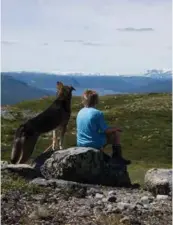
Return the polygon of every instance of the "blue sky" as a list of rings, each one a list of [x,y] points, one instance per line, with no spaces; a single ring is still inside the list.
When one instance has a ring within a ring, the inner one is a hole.
[[[172,44],[171,37],[172,33],[171,16],[172,11],[171,7],[172,3],[171,0],[72,0],[1,0],[1,26],[1,53],[2,57],[1,68],[2,71],[19,71],[23,70],[28,71],[61,72],[73,72],[96,73],[113,74],[117,73],[126,74],[131,74],[142,73],[149,69],[171,69]]]

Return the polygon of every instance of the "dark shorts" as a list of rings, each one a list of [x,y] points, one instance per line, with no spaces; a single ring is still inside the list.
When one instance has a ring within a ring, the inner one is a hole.
[[[106,143],[101,146],[97,146],[96,148],[96,146],[92,146],[86,145],[77,144],[78,147],[89,147],[97,149],[102,150],[109,144],[111,144],[115,143],[115,133],[110,133],[112,134],[106,135],[106,140],[104,142]]]

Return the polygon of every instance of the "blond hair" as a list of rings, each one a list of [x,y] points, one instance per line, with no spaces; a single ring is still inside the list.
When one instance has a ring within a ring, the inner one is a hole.
[[[95,91],[91,90],[87,90],[83,93],[82,98],[82,102],[85,107],[94,107],[98,104],[99,100],[99,96],[98,95]]]

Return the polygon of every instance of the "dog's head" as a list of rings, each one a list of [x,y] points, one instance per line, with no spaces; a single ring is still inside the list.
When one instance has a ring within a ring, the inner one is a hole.
[[[62,99],[70,99],[72,96],[72,91],[76,90],[75,89],[75,88],[71,86],[66,86],[62,84],[64,83],[60,82],[57,82],[57,86],[58,96],[59,97]]]

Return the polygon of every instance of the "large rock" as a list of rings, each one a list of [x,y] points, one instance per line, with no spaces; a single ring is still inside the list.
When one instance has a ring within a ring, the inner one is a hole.
[[[172,195],[172,169],[164,169],[155,168],[151,169],[146,172],[144,181],[145,189],[146,189],[151,192],[155,195],[160,194]]]
[[[37,170],[31,166],[26,164],[16,164],[18,165],[11,164],[7,164],[9,163],[5,161],[1,161],[1,170],[2,176],[5,175],[7,175],[7,173],[11,173],[16,174],[23,177],[27,179],[33,179],[39,176],[41,176],[40,172],[41,171]]]
[[[39,164],[42,175],[47,179],[53,179],[51,178],[73,181],[83,183],[104,185],[113,186],[122,186],[129,187],[131,184],[129,176],[127,171],[127,167],[121,164],[117,161],[116,163],[111,163],[111,158],[107,155],[100,151],[96,149],[90,148],[77,147],[73,147],[68,149],[54,152],[47,160],[42,160],[44,161],[43,165]],[[36,160],[37,163],[40,160]],[[37,168],[39,166],[35,165]]]

